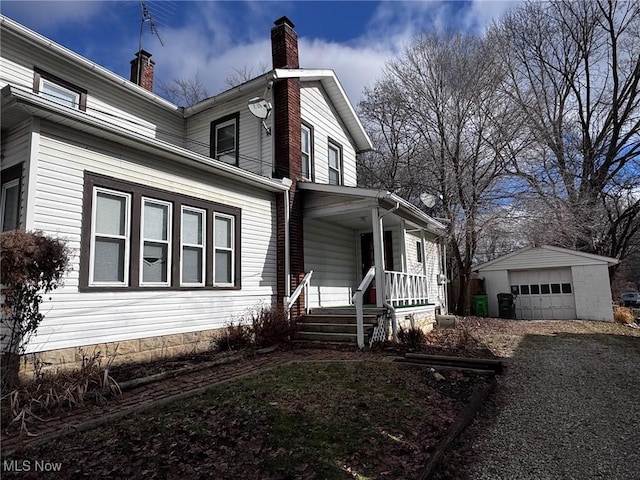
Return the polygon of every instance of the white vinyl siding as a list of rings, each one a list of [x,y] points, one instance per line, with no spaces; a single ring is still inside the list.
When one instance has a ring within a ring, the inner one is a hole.
[[[302,82],[301,87],[301,113],[302,119],[314,127],[313,132],[314,136],[315,182],[329,184],[328,147],[329,138],[342,147],[342,159],[343,169],[342,183],[347,186],[357,186],[356,167],[356,156],[352,141],[345,126],[319,82]]]
[[[182,206],[182,213],[181,252],[181,285],[192,286],[204,286],[206,254],[205,250],[206,240],[206,213],[204,210]]]
[[[211,122],[218,118],[233,114],[239,113],[238,130],[239,140],[238,167],[268,177],[272,175],[273,166],[271,157],[272,149],[272,136],[267,135],[261,120],[252,115],[247,108],[249,99],[262,94],[264,90],[257,90],[252,92],[246,92],[245,95],[221,105],[216,105],[214,114],[210,108],[186,118],[186,138],[185,147],[193,151],[207,156],[211,154],[210,140],[211,136]],[[265,122],[267,127],[271,126],[273,113]]]
[[[130,211],[131,197],[127,194],[111,190],[96,188],[93,193],[90,270],[90,284],[96,286],[128,286],[128,275],[130,248]]]
[[[34,228],[65,239],[72,252],[69,272],[62,287],[46,297],[41,308],[48,313],[29,346],[31,352],[147,337],[191,332],[223,327],[230,319],[239,317],[249,308],[261,302],[271,303],[275,299],[277,266],[275,223],[275,194],[218,176],[214,172],[190,167],[173,161],[169,162],[76,132],[71,132],[43,123],[38,168],[38,187],[35,197],[35,211]],[[204,289],[180,289],[170,290],[124,289],[116,291],[79,291],[79,260],[82,220],[83,175],[86,170],[137,184],[143,179],[146,186],[193,197],[242,209],[240,246],[242,250],[241,288],[217,291]]]
[[[66,60],[52,56],[50,51],[17,40],[12,32],[3,30],[2,43],[2,54],[0,64],[0,89],[8,84],[27,92],[33,92],[34,74],[34,65],[50,74],[87,90],[86,114],[100,119],[111,124],[132,130],[139,134],[163,140],[176,145],[184,146],[184,120],[178,107],[173,108],[158,96],[156,101],[151,101],[132,90],[137,89],[132,84],[126,89],[121,86],[125,79],[118,83],[107,81],[102,77],[98,78],[90,69],[81,67]],[[24,60],[28,55],[29,61]]]
[[[304,239],[305,271],[314,270],[309,290],[309,303],[311,307],[345,306],[351,304],[351,298],[357,287],[358,281],[356,275],[359,253],[357,257],[355,241],[356,235],[354,231],[335,224],[315,219],[305,219]]]

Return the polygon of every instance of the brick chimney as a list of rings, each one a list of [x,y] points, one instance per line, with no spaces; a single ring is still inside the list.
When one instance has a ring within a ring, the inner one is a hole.
[[[300,82],[297,77],[275,81],[273,88],[273,113],[274,171],[274,178],[289,177],[293,182],[289,195],[290,207],[289,239],[290,251],[291,293],[304,276],[303,226],[302,195],[297,192],[296,182],[302,178],[301,138]],[[286,68],[295,69],[299,68],[298,41],[293,23],[285,16],[275,21],[271,33],[273,68]],[[278,222],[277,240],[278,264],[278,280],[277,291],[278,301],[281,305],[286,294],[285,285],[284,199],[279,194],[276,206]],[[302,294],[297,305],[291,312],[294,318],[300,315],[304,310],[298,306],[304,305],[304,299]]]
[[[141,86],[148,91],[153,91],[154,69],[155,62],[150,59],[152,55],[144,50],[141,50],[136,53],[136,57],[131,62],[131,73],[130,80],[135,83]]]

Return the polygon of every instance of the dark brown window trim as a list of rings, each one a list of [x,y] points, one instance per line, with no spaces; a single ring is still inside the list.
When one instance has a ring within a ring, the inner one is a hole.
[[[241,209],[218,203],[175,193],[86,171],[84,172],[84,180],[79,283],[80,292],[121,291],[156,291],[179,290],[241,290]],[[95,186],[130,194],[132,198],[131,207],[131,237],[128,286],[89,286],[89,273],[93,193]],[[171,281],[171,286],[139,286],[139,279],[141,200],[143,196],[171,202],[173,206],[173,227]],[[194,207],[207,211],[207,238],[205,248],[207,253],[205,286],[180,286],[180,261],[181,257],[180,234],[182,206]],[[215,213],[223,213],[234,217],[234,248],[235,266],[233,286],[213,286],[213,264],[210,260],[213,254],[213,219]]]
[[[310,178],[304,179],[315,183],[315,146],[314,142],[315,134],[313,125],[301,119],[301,125],[309,129],[310,133]]]
[[[211,122],[210,127],[210,158],[216,158],[216,148],[215,137],[216,129],[217,125],[233,120],[235,121],[236,128],[235,143],[235,166],[239,166],[239,148],[240,126],[240,121],[239,123],[240,116],[239,112],[234,113],[217,119]]]
[[[0,188],[6,184],[13,181],[17,179],[18,181],[18,187],[19,197],[20,201],[18,201],[17,206],[17,218],[17,228],[20,228],[20,219],[22,191],[23,168],[24,162],[21,162],[13,166],[0,171],[0,175],[1,181]],[[3,223],[4,219],[0,219],[0,223]],[[4,225],[0,225],[0,227],[4,227]]]
[[[328,142],[327,144],[328,148],[332,146],[338,150],[339,156],[339,185],[344,185],[344,168],[343,149],[342,144],[334,140],[330,137],[328,137]],[[328,159],[328,152],[327,155],[327,167],[329,170]]]
[[[82,111],[86,111],[87,95],[87,90],[81,88],[67,81],[49,73],[34,66],[34,74],[33,89],[34,93],[39,94],[40,92],[40,85],[41,79],[44,79],[61,86],[78,94],[79,96],[79,102],[78,109]]]

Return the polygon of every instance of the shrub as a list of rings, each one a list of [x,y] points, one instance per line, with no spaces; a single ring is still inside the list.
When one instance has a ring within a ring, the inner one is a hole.
[[[18,424],[21,433],[31,435],[27,426],[34,421],[44,421],[38,416],[43,412],[50,412],[66,408],[70,409],[82,404],[87,400],[98,403],[104,403],[109,396],[122,394],[118,384],[109,374],[110,365],[114,357],[110,358],[103,367],[101,352],[94,350],[92,354],[87,354],[81,349],[77,350],[83,362],[78,370],[55,373],[43,371],[43,365],[38,359],[34,357],[34,381],[13,389],[3,396],[2,401],[9,405],[3,406],[2,423],[4,429],[10,424]]]
[[[276,345],[287,342],[295,330],[295,325],[288,316],[283,307],[260,304],[248,311],[238,320],[228,322],[224,331],[214,342],[217,350],[222,351],[235,350],[252,347],[262,348]]]
[[[418,350],[425,344],[427,339],[425,333],[420,329],[413,326],[407,329],[400,327],[398,330],[398,339],[400,343],[404,345],[408,348],[412,350]]]
[[[634,323],[635,318],[632,312],[629,308],[623,307],[618,307],[614,309],[614,322],[621,324],[629,324]]]
[[[277,345],[289,341],[291,336],[295,330],[295,324],[291,321],[283,307],[277,306],[262,306],[251,314],[251,321],[254,344],[259,348],[262,348]]]
[[[67,246],[62,240],[50,238],[41,232],[26,232],[19,229],[0,234],[0,275],[4,288],[2,292],[5,296],[2,311],[3,334],[0,339],[5,347],[6,353],[2,371],[2,384],[13,384],[17,382],[18,355],[24,353],[24,349],[30,338],[37,330],[44,316],[39,309],[43,295],[61,286],[63,276],[67,269],[69,252]]]
[[[249,326],[241,323],[235,323],[231,320],[227,325],[225,329],[214,341],[215,346],[218,351],[227,351],[247,348],[252,345],[252,334]]]

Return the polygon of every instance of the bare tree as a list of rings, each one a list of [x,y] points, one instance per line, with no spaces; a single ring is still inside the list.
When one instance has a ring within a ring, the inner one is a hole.
[[[482,38],[459,34],[453,35],[434,34],[418,37],[406,48],[403,56],[387,65],[385,77],[373,90],[367,91],[361,110],[370,128],[374,126],[373,137],[379,139],[385,155],[380,156],[382,164],[394,173],[393,181],[402,181],[407,174],[418,180],[416,185],[409,184],[409,194],[421,190],[438,194],[443,199],[442,212],[451,221],[449,225],[450,243],[454,264],[461,285],[457,308],[460,313],[468,314],[470,307],[470,275],[483,224],[503,198],[503,190],[508,184],[502,180],[504,150],[514,147],[513,136],[518,122],[502,87],[504,70],[489,46]],[[382,107],[375,108],[377,101]]]
[[[529,137],[534,147],[512,158],[511,171],[526,181],[532,194],[541,206],[546,217],[536,224],[536,232],[545,225],[553,225],[554,233],[547,229],[546,241],[589,252],[623,258],[630,252],[631,240],[640,229],[640,196],[638,192],[640,163],[640,3],[612,0],[565,0],[551,2],[529,3],[508,13],[489,35],[491,42],[502,55],[509,72],[507,91],[525,117]]]
[[[163,96],[173,103],[185,107],[191,106],[205,99],[209,96],[206,88],[199,72],[196,72],[195,76],[190,79],[186,79],[182,78],[174,79],[169,83],[159,82],[159,90],[162,96]]]
[[[229,89],[233,88],[246,82],[258,76],[263,74],[269,70],[269,66],[261,62],[256,70],[255,68],[245,64],[242,68],[232,67],[232,72],[228,74],[224,81],[224,85]]]

